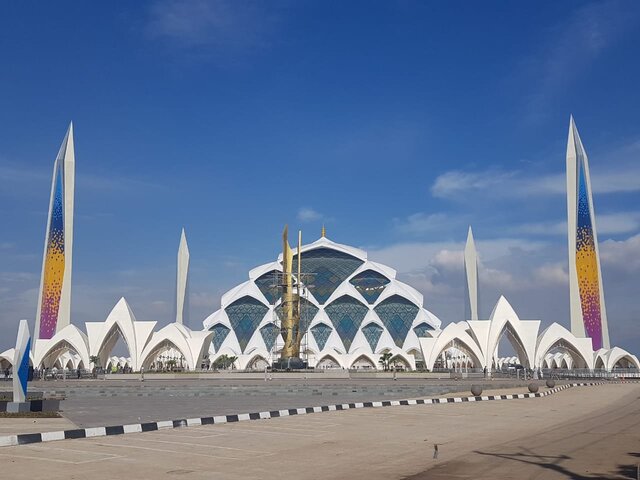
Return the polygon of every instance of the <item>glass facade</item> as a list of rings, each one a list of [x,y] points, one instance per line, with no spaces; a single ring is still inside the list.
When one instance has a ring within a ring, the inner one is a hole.
[[[232,327],[236,335],[242,352],[244,351],[248,343],[255,331],[257,327],[269,310],[266,306],[256,299],[249,296],[244,296],[226,307],[225,310],[229,318]]]
[[[388,278],[381,274],[372,270],[367,270],[360,273],[351,279],[350,282],[369,304],[374,304],[386,286],[390,281]]]
[[[413,329],[417,336],[420,337],[425,337],[427,336],[426,332],[429,331],[433,331],[434,329],[433,327],[425,322],[418,324],[414,329]]]
[[[419,310],[417,306],[408,300],[398,295],[393,295],[380,303],[374,310],[385,326],[391,335],[396,345],[401,349],[414,320]]]
[[[261,328],[260,331],[265,344],[268,351],[271,351],[275,343],[275,341],[279,333],[279,328],[273,323],[269,323]]]
[[[323,323],[319,323],[311,328],[311,332],[320,350],[323,350],[330,335],[333,330],[331,327]]]
[[[309,282],[308,288],[319,304],[324,304],[339,285],[349,277],[356,269],[362,265],[362,261],[348,254],[327,248],[319,248],[303,253],[301,269],[303,273],[312,274],[312,278]],[[297,255],[295,255],[293,261],[294,269],[297,265]]]
[[[217,352],[226,338],[230,331],[229,328],[222,324],[216,324],[209,329],[209,330],[214,332],[213,336],[211,341],[214,348],[215,352]]]
[[[382,327],[374,323],[370,323],[361,329],[371,348],[372,352],[375,352],[376,347],[379,340],[383,331]]]
[[[347,295],[344,295],[325,307],[325,311],[331,320],[344,345],[347,352],[348,352],[352,342],[362,322],[368,311],[368,307],[354,298]]]
[[[275,304],[280,297],[278,288],[277,283],[278,280],[277,275],[280,272],[273,270],[262,275],[255,280],[255,284],[260,290],[266,298],[270,305]]]

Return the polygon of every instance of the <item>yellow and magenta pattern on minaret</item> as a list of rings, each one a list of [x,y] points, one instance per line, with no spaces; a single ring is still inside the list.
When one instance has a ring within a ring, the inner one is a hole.
[[[39,339],[51,339],[56,332],[60,302],[62,292],[65,266],[64,210],[62,168],[58,167],[55,181],[54,196],[51,209],[45,256],[44,274],[43,278],[39,335]]]
[[[602,323],[598,261],[595,246],[595,241],[593,229],[590,204],[584,169],[584,165],[579,164],[578,203],[577,212],[576,251],[576,266],[583,322],[587,336],[591,338],[594,350],[602,349]]]

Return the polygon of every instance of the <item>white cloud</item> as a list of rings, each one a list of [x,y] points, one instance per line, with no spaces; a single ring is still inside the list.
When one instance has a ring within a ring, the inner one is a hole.
[[[426,213],[415,213],[402,220],[396,219],[394,221],[396,230],[401,233],[408,234],[416,234],[446,232],[455,229],[459,229],[466,223],[463,216],[441,213],[428,214]]]
[[[229,52],[237,53],[262,48],[269,44],[279,17],[267,3],[246,1],[242,2],[227,0],[159,0],[151,5],[146,32],[153,38],[160,38],[168,41],[173,45],[183,48],[196,48],[205,49],[210,54]]]
[[[605,235],[631,233],[637,232],[640,228],[640,211],[633,211],[629,212],[624,212],[604,214],[597,214],[596,219],[596,227],[599,235]],[[540,235],[567,235],[567,225],[566,221],[559,221],[557,222],[547,222],[529,223],[518,225],[510,229],[514,233],[518,233]]]
[[[599,247],[601,260],[603,265],[611,268],[629,273],[640,274],[640,233],[623,241],[607,240],[601,243]]]
[[[303,207],[298,210],[297,217],[299,221],[306,222],[311,222],[319,220],[325,217],[323,215],[312,208],[308,207]]]

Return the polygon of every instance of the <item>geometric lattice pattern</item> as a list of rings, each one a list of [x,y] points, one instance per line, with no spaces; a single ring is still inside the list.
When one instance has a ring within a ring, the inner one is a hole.
[[[418,337],[426,337],[428,336],[426,332],[435,330],[434,329],[431,325],[430,325],[425,322],[424,322],[414,327],[414,331]]]
[[[53,203],[49,223],[49,230],[47,236],[47,240],[43,280],[39,338],[44,339],[51,339],[56,331],[65,266],[64,221],[63,188],[62,168],[61,163],[57,170],[55,182]]]
[[[419,310],[417,306],[408,300],[398,295],[394,295],[382,301],[377,307],[373,308],[391,335],[396,345],[401,349],[413,322]]]
[[[224,325],[217,323],[208,330],[215,332],[213,333],[212,342],[211,340],[215,352],[217,352],[228,335],[230,331],[230,329]]]
[[[237,336],[240,347],[243,354],[247,345],[254,333],[257,327],[268,311],[268,307],[263,304],[254,298],[249,296],[244,296],[225,308],[225,311],[230,321],[232,328]]]
[[[598,268],[598,261],[595,249],[595,244],[588,193],[582,156],[580,154],[578,164],[579,174],[577,212],[576,252],[576,266],[582,314],[586,335],[592,339],[593,349],[598,351],[602,346],[602,325]]]
[[[265,344],[268,351],[271,351],[275,343],[275,341],[280,330],[277,325],[273,323],[269,323],[261,328],[260,331]]]
[[[255,284],[260,290],[266,298],[269,303],[270,304],[274,305],[280,296],[278,290],[278,275],[280,272],[275,271],[268,272],[262,275],[255,280]]]
[[[386,286],[390,281],[388,278],[381,274],[372,270],[367,270],[360,273],[351,279],[350,282],[362,296],[366,299],[369,304],[374,304]]]
[[[318,248],[313,250],[303,253],[302,257],[301,268],[302,272],[312,274],[310,279],[308,288],[318,303],[324,304],[339,285],[351,275],[363,262],[357,258],[345,253],[335,250],[327,248]],[[297,266],[297,255],[294,257],[293,264]]]
[[[331,327],[323,323],[320,323],[311,328],[311,331],[316,342],[320,350],[323,350],[330,335],[333,330]]]
[[[362,328],[363,333],[369,344],[371,348],[372,352],[376,353],[375,352],[377,344],[380,338],[383,331],[382,327],[374,323],[370,323]]]
[[[348,352],[352,342],[364,318],[369,310],[365,305],[352,297],[344,295],[325,307],[325,311],[331,320],[347,351]]]

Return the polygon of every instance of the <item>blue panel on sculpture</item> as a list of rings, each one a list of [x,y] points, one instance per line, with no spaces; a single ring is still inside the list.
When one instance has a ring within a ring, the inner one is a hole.
[[[27,387],[29,368],[29,358],[30,350],[31,338],[29,338],[26,345],[25,350],[18,369],[18,375],[22,389],[26,397],[27,391]]]
[[[307,280],[308,288],[314,297],[320,304],[324,304],[339,285],[351,275],[363,262],[354,256],[335,250],[328,248],[319,248],[303,253],[301,269],[303,273],[310,275],[310,280]],[[293,260],[293,265],[297,265],[297,254]]]
[[[362,328],[363,333],[369,344],[371,348],[372,352],[375,352],[376,347],[379,340],[383,331],[382,327],[374,323],[370,323]]]
[[[374,304],[386,286],[390,281],[387,277],[373,270],[366,270],[353,277],[350,282],[362,296],[366,299],[369,304]]]
[[[320,350],[323,350],[330,335],[333,330],[331,327],[323,323],[320,323],[311,328],[311,331],[318,346]]]
[[[261,321],[269,310],[266,306],[256,299],[250,296],[244,296],[231,304],[224,309],[229,318],[232,328],[238,340],[242,352],[243,352]]]
[[[425,333],[428,331],[433,331],[434,329],[433,327],[425,322],[424,322],[414,327],[414,331],[418,337],[425,337],[429,336]]]
[[[209,330],[214,332],[211,342],[216,352],[219,350],[222,344],[231,330],[223,324],[217,324],[212,327]]]
[[[364,318],[369,310],[369,308],[354,298],[347,295],[344,295],[325,307],[325,311],[331,320],[344,345],[347,352],[348,352],[352,342]]]
[[[279,329],[277,325],[273,323],[269,323],[261,328],[260,332],[265,343],[266,349],[269,351],[271,351],[275,343],[275,341],[279,332]]]
[[[398,295],[393,295],[380,303],[374,310],[385,326],[391,335],[396,345],[401,349],[419,309],[414,303]]]
[[[255,280],[255,283],[267,300],[272,305],[276,303],[280,296],[279,294],[278,277],[279,272],[273,270],[262,275]]]

